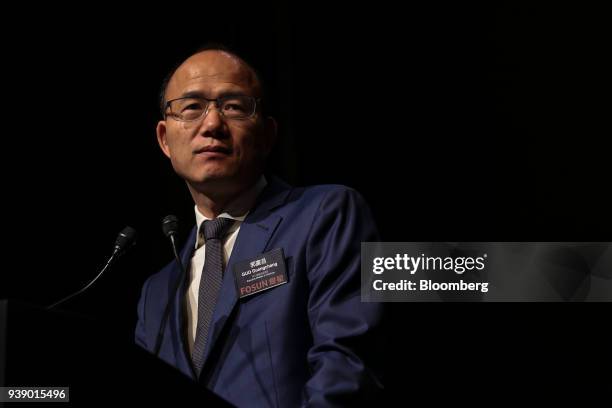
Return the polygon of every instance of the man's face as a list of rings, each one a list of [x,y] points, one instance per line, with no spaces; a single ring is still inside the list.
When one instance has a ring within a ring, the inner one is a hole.
[[[276,129],[273,119],[262,117],[259,110],[251,117],[244,119],[228,119],[221,115],[212,101],[204,118],[191,122],[180,121],[169,115],[158,123],[157,130],[158,141],[165,155],[170,158],[174,170],[187,181],[190,187],[201,192],[234,192],[253,183],[262,171],[264,161],[272,147]],[[178,68],[170,81],[166,90],[166,101],[179,98],[189,94],[211,99],[230,94],[242,94],[255,97],[260,97],[260,87],[256,77],[250,68],[236,57],[221,51],[205,51],[190,57]]]

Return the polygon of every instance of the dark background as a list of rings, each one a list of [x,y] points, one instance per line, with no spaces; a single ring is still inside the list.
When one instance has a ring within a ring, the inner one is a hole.
[[[193,204],[185,186],[157,147],[154,128],[159,118],[157,97],[161,80],[175,63],[206,41],[221,41],[233,46],[263,72],[269,88],[282,139],[270,163],[270,170],[295,185],[334,183],[349,185],[361,192],[370,204],[384,241],[498,240],[611,241],[609,178],[611,173],[608,78],[603,65],[607,51],[601,11],[557,4],[546,6],[405,5],[397,8],[372,4],[340,10],[311,5],[210,6],[183,10],[188,5],[165,5],[155,15],[91,5],[6,13],[19,24],[3,28],[4,99],[2,180],[6,229],[0,295],[46,305],[83,286],[103,264],[118,231],[128,224],[139,230],[138,246],[85,295],[64,307],[115,320],[118,335],[131,339],[141,282],[171,260],[171,252],[160,230],[160,218],[170,213],[180,216],[184,237],[193,223]],[[564,399],[568,391],[585,398],[600,392],[598,368],[610,369],[609,335],[602,334],[610,315],[598,305],[454,305],[401,304],[388,306],[389,347],[380,353],[387,363],[389,398],[450,395],[478,401],[484,389],[503,399],[534,388],[543,397]]]

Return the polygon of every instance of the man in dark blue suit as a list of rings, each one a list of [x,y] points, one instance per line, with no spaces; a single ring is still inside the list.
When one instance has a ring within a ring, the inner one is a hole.
[[[157,125],[158,143],[176,171],[186,182],[194,201],[197,222],[180,254],[183,264],[190,268],[175,297],[172,289],[180,274],[178,264],[172,262],[145,282],[139,304],[136,342],[150,351],[154,350],[165,307],[170,301],[171,313],[163,334],[159,357],[233,404],[240,406],[348,406],[373,401],[382,389],[381,304],[360,302],[360,242],[378,240],[377,231],[368,208],[359,194],[350,188],[334,185],[294,188],[273,177],[263,177],[264,163],[276,140],[276,122],[263,114],[261,83],[256,72],[237,55],[221,48],[213,47],[190,56],[171,75],[163,91],[162,106],[164,117]]]

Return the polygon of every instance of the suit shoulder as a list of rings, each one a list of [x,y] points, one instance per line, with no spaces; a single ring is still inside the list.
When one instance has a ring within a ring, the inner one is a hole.
[[[145,279],[144,286],[148,286],[150,288],[162,287],[167,287],[168,283],[174,267],[175,260],[172,260],[159,271],[151,275]]]
[[[367,205],[361,194],[353,188],[344,185],[330,184],[324,185],[316,185],[294,189],[294,197],[297,197],[301,204],[310,206],[319,207],[324,204],[327,205],[338,205],[343,206],[347,204]]]
[[[354,198],[361,199],[361,194],[352,188],[344,185],[334,184],[326,184],[322,185],[316,185],[305,187],[295,189],[301,191],[305,198],[322,200],[326,197],[330,197],[345,196],[348,198]]]

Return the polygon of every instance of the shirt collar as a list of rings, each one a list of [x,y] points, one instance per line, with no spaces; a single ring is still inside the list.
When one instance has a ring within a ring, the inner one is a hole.
[[[255,184],[254,184],[229,203],[225,211],[217,216],[228,218],[235,220],[234,224],[229,228],[226,234],[229,234],[236,230],[244,220],[250,211],[259,195],[267,185],[267,181],[263,175],[262,175]],[[198,227],[198,233],[195,245],[196,250],[204,244],[204,239],[201,232],[203,222],[210,219],[202,214],[195,205],[195,212],[196,224]]]

